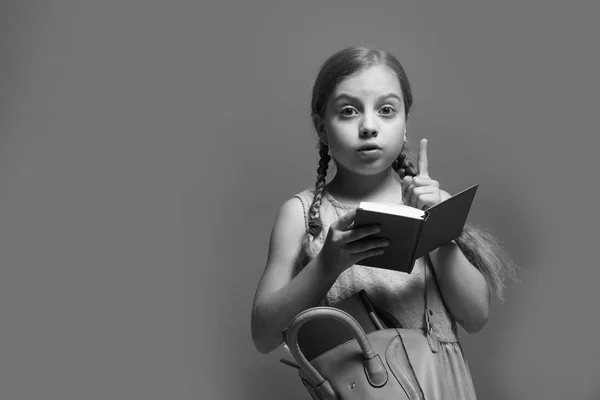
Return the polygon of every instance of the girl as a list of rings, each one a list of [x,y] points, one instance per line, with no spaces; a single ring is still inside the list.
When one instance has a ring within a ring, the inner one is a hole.
[[[412,102],[411,88],[403,68],[394,56],[384,51],[360,47],[350,47],[331,56],[323,65],[314,84],[311,104],[313,123],[318,135],[320,159],[316,187],[300,192],[282,205],[273,227],[266,266],[256,291],[251,322],[253,342],[261,353],[269,353],[283,343],[281,333],[298,313],[311,307],[334,304],[364,289],[375,307],[398,325],[407,328],[423,329],[425,323],[423,318],[425,275],[433,280],[432,328],[442,344],[441,357],[448,379],[458,399],[475,399],[475,394],[471,378],[457,335],[457,322],[469,333],[479,332],[488,319],[492,291],[502,300],[504,278],[513,274],[515,268],[490,235],[466,226],[460,238],[429,253],[431,264],[424,258],[418,259],[411,274],[360,266],[360,260],[386,251],[387,241],[373,236],[380,230],[377,226],[354,228],[352,224],[358,204],[362,201],[402,203],[425,210],[449,197],[428,174],[427,141],[421,140],[416,169],[408,158],[406,124]],[[336,166],[336,176],[326,185],[326,174],[331,158]]]

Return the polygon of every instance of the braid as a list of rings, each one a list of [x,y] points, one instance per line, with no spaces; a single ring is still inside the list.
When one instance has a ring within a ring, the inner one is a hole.
[[[313,255],[313,250],[311,245],[314,239],[317,238],[323,229],[323,225],[320,216],[320,209],[325,183],[328,166],[331,159],[328,146],[324,142],[319,142],[319,153],[320,157],[317,178],[315,186],[315,193],[311,204],[308,213],[309,218],[308,223],[308,230],[302,241],[300,259],[300,268],[304,267],[309,262]]]
[[[330,159],[328,146],[324,142],[319,142],[319,154],[320,156],[317,179],[315,186],[315,192],[313,200],[309,210],[309,216],[308,229],[309,233],[313,238],[318,236],[323,228],[319,213],[326,177],[328,166]]]
[[[489,286],[492,293],[502,302],[504,299],[503,293],[506,288],[506,279],[517,280],[516,276],[517,268],[505,251],[500,247],[499,242],[491,233],[484,231],[469,224],[465,224],[461,235],[455,240],[461,251],[469,261],[472,264],[481,272]],[[405,144],[399,157],[394,161],[393,168],[398,174],[401,179],[408,175],[413,177],[417,175],[417,171],[413,164],[408,159],[408,149]]]
[[[409,160],[408,153],[408,147],[405,141],[403,145],[402,150],[400,154],[396,160],[394,160],[392,167],[397,172],[401,179],[408,175],[411,176],[417,176],[417,171],[413,163]]]

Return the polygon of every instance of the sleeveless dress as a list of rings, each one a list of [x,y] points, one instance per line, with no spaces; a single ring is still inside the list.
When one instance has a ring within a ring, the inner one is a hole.
[[[434,280],[429,285],[430,294],[428,308],[434,312],[430,317],[433,331],[437,334],[440,344],[440,360],[447,375],[447,380],[454,394],[454,399],[475,400],[476,396],[470,372],[459,341],[456,322],[445,307],[432,268],[424,257],[416,260],[412,274],[400,272],[354,265],[346,270],[339,276],[322,301],[321,306],[331,306],[364,289],[375,309],[390,321],[404,328],[425,329],[425,278]],[[344,214],[356,207],[340,203],[325,189],[323,193],[319,214],[324,228],[312,245],[315,254],[321,249],[330,225]],[[308,229],[308,211],[314,196],[314,188],[305,190],[293,196],[300,200],[304,209],[305,229]],[[423,268],[427,268],[426,275]]]

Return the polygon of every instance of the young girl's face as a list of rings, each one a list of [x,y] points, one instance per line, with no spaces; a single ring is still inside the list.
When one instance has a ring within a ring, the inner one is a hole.
[[[401,85],[397,76],[392,69],[384,65],[376,65],[349,77],[338,84],[328,100],[325,116],[322,122],[321,140],[326,140],[337,166],[361,175],[371,175],[379,173],[390,167],[401,151],[404,140],[406,123]]]

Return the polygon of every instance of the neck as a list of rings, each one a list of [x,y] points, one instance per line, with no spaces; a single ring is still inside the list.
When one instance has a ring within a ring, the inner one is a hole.
[[[395,178],[396,172],[391,167],[378,174],[365,176],[340,168],[338,168],[334,177],[328,185],[328,191],[341,202],[356,205],[361,201],[371,201],[390,202],[397,203],[401,201],[401,187],[400,182]]]

